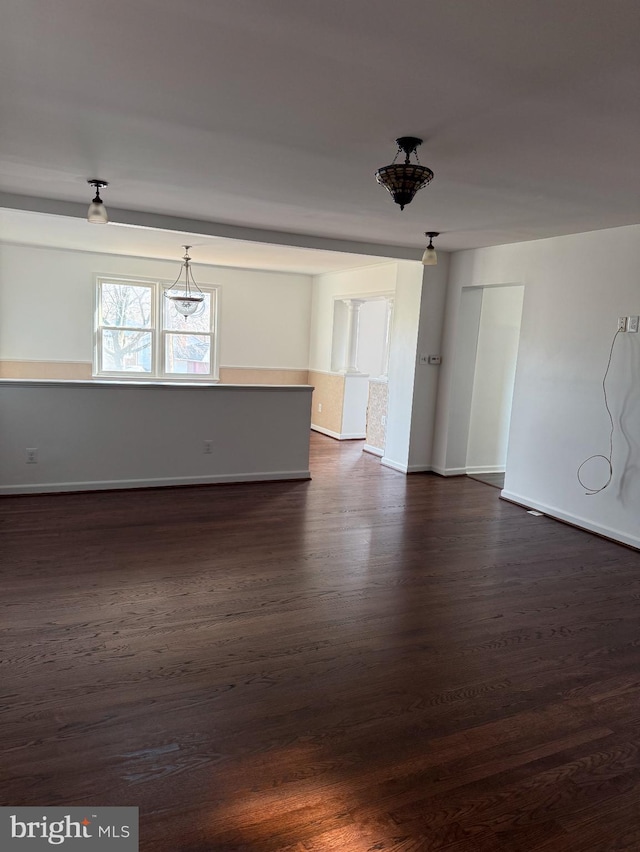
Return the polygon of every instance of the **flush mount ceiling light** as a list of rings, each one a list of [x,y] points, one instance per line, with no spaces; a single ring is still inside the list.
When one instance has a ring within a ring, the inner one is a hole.
[[[430,168],[420,165],[417,154],[417,148],[424,140],[414,137],[406,136],[396,139],[398,148],[392,164],[379,168],[375,174],[377,182],[386,188],[392,196],[396,204],[400,205],[401,210],[412,201],[417,191],[430,183],[434,176]],[[402,151],[406,154],[404,163],[394,162]],[[410,163],[410,156],[414,152],[417,163]]]
[[[98,179],[91,179],[86,182],[95,187],[96,193],[88,209],[87,219],[89,223],[98,224],[104,224],[108,223],[108,218],[105,206],[100,196],[99,192],[102,187],[108,186],[108,182]]]
[[[195,281],[192,274],[190,265],[191,259],[188,252],[191,246],[185,244],[185,253],[179,274],[173,285],[165,291],[165,297],[172,301],[177,311],[186,318],[194,314],[204,300],[204,295]],[[184,269],[184,281],[181,282],[181,277]]]
[[[425,232],[425,236],[429,237],[429,243],[422,257],[422,264],[426,266],[437,265],[437,254],[432,242],[433,238],[439,236],[439,232]]]

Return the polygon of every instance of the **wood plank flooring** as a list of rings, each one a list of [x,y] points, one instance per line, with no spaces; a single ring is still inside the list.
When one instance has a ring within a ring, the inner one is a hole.
[[[0,802],[12,805],[139,805],[143,852],[416,852],[420,850],[542,852],[640,850],[640,554],[499,500],[496,491],[466,477],[446,479],[427,474],[406,477],[384,468],[357,443],[341,444],[313,433],[310,482],[252,484],[127,492],[2,498],[2,595],[0,601],[0,729],[1,733]]]
[[[468,474],[469,477],[475,480],[494,487],[502,489],[504,488],[505,474],[503,473]]]

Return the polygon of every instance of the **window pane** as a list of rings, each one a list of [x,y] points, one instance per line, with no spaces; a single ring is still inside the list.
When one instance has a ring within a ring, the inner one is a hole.
[[[151,373],[152,355],[152,334],[148,332],[140,332],[104,329],[102,333],[102,370],[145,373]]]
[[[152,291],[150,287],[103,282],[101,286],[101,313],[103,326],[120,327],[124,326],[146,328],[151,327],[151,311]]]
[[[200,331],[211,332],[211,293],[203,293],[204,297],[203,301],[198,307],[197,311],[189,317],[185,317],[177,311],[172,300],[166,297],[166,291],[163,299],[164,307],[164,328],[171,331],[190,332],[196,332]],[[171,294],[180,295],[184,294],[184,290],[177,291],[177,287]]]
[[[211,370],[210,365],[210,358],[211,340],[209,335],[179,334],[170,333],[166,335],[165,372],[181,374],[209,374]]]

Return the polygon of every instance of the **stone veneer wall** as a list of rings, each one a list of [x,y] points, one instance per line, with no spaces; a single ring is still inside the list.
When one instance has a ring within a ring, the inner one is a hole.
[[[366,443],[369,447],[384,451],[386,440],[386,420],[388,405],[388,381],[370,380],[367,414],[367,430]]]

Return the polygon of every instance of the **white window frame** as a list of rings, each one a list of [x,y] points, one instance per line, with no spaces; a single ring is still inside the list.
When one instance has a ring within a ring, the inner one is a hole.
[[[208,336],[210,340],[210,372],[206,374],[171,373],[165,371],[165,365],[167,349],[166,345],[167,337],[172,334],[181,334],[178,330],[164,328],[165,291],[174,282],[159,282],[159,314],[157,350],[157,376],[167,380],[191,382],[198,381],[210,382],[219,380],[218,355],[218,340],[217,325],[219,309],[219,288],[215,286],[198,285],[201,291],[210,296],[210,309],[211,323],[209,332],[199,331],[190,332],[187,319],[185,323],[184,333],[192,333],[199,336]]]
[[[125,278],[120,276],[100,275],[96,277],[94,309],[94,349],[93,376],[97,378],[109,378],[124,382],[135,381],[165,381],[191,383],[215,383],[219,381],[219,336],[218,332],[220,303],[219,294],[220,288],[216,285],[198,285],[202,291],[210,296],[211,312],[211,327],[209,332],[194,331],[193,334],[210,337],[210,372],[205,374],[173,373],[165,371],[167,335],[181,333],[173,329],[164,329],[164,306],[165,292],[173,282],[165,279]],[[151,289],[151,323],[148,328],[138,327],[117,327],[120,329],[151,334],[152,341],[151,352],[151,372],[126,371],[111,371],[103,369],[102,360],[102,330],[112,328],[102,324],[101,309],[101,288],[104,283],[146,287]],[[185,332],[189,333],[187,318]]]

